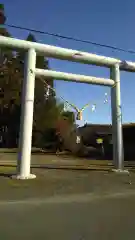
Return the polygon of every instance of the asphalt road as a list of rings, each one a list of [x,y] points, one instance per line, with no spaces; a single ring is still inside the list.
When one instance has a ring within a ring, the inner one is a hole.
[[[18,201],[12,202],[0,202],[0,239],[8,240],[9,239],[29,239],[37,240],[37,239],[77,240],[89,239],[97,240],[101,239],[108,240],[116,239],[121,240],[134,240],[135,232],[135,192],[121,195],[114,193],[108,196],[98,196],[94,197],[90,194],[76,195],[68,195],[64,197],[58,196],[43,199]]]

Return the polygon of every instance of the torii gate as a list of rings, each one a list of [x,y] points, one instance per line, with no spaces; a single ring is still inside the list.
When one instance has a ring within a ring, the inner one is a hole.
[[[0,47],[9,47],[15,49],[22,49],[26,51],[27,55],[24,73],[23,90],[22,106],[21,123],[20,132],[19,149],[17,169],[17,179],[26,179],[35,178],[36,176],[30,173],[31,153],[32,132],[33,116],[34,92],[35,82],[35,76],[38,75],[47,77],[51,77],[55,79],[70,81],[81,82],[91,84],[110,86],[111,87],[112,117],[113,143],[113,159],[116,171],[121,172],[125,171],[124,170],[123,139],[122,132],[122,116],[121,109],[120,86],[120,70],[135,72],[135,63],[131,62],[127,62],[112,58],[97,55],[85,52],[63,48],[32,42],[11,38],[0,36]],[[41,69],[36,69],[36,54],[39,53],[45,56],[63,60],[67,60],[86,64],[90,64],[110,68],[110,79],[74,74]]]

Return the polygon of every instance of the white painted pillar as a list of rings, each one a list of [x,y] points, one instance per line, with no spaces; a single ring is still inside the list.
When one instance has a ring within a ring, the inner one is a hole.
[[[116,157],[116,113],[115,108],[116,104],[115,101],[116,99],[115,94],[116,90],[115,92],[115,87],[111,87],[111,106],[112,122],[112,133],[113,149],[113,163],[115,168],[117,168]],[[110,78],[113,79],[114,79],[114,72],[112,67],[110,70]]]
[[[22,101],[21,105],[22,109],[21,116],[20,133],[19,146],[18,160],[17,173],[17,179],[28,179],[35,178],[36,176],[32,174],[30,174],[31,154],[32,136],[33,115],[34,99],[35,78],[36,57],[36,53],[34,49],[29,49],[27,53],[25,65],[24,74],[23,88],[22,97]]]
[[[112,110],[112,124],[113,142],[113,158],[115,169],[116,171],[123,172],[124,170],[124,159],[123,142],[122,123],[122,116],[121,105],[120,80],[120,73],[119,64],[116,64],[111,70],[111,80],[112,78],[115,82],[115,85],[112,87],[111,92]]]

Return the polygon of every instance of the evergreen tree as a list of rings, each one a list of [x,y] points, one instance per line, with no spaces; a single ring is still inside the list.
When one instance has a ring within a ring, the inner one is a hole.
[[[10,147],[14,147],[17,143],[19,132],[20,120],[21,106],[21,102],[22,84],[24,77],[24,72],[25,52],[23,51],[15,52],[5,47],[0,50],[0,117],[0,138],[2,135],[3,141],[3,146]],[[65,113],[63,103],[58,102],[55,95],[53,91],[50,91],[48,97],[46,97],[48,89],[47,86],[48,83],[52,88],[54,80],[51,78],[46,79],[43,77],[36,77],[35,82],[35,91],[34,112],[33,137],[37,140],[38,146],[41,141],[41,137],[47,129],[57,128],[57,122],[61,119],[68,119],[71,124],[75,120],[71,117],[72,113]],[[0,5],[0,25],[0,35],[11,37],[10,32],[9,34],[4,25],[6,18],[4,9],[4,5]],[[47,59],[43,56],[37,55],[36,62],[36,67],[43,69],[49,69],[49,63]],[[29,34],[26,40],[28,41],[37,42],[33,34]]]

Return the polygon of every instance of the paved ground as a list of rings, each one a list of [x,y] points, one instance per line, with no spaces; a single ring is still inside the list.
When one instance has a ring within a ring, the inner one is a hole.
[[[23,202],[11,204],[0,204],[0,238],[5,240],[12,239],[34,239],[32,240],[43,239],[76,240],[83,239],[87,240],[91,239],[98,240],[102,239],[107,240],[129,240],[127,239],[134,240],[135,232],[135,223],[134,219],[135,213],[135,196],[125,197],[117,197],[106,199],[91,199],[88,195],[83,195],[84,199],[78,201],[81,197],[77,196],[73,199],[69,197],[56,199],[55,196],[51,202],[51,199],[46,202],[42,202],[29,203]]]
[[[48,170],[43,168],[37,169],[35,168],[31,170],[39,176],[35,180],[21,181],[12,180],[2,173],[14,171],[14,169],[6,167],[6,169],[0,168],[1,173],[0,182],[0,239],[8,240],[9,239],[27,239],[32,240],[41,239],[76,240],[84,239],[88,240],[92,239],[96,240],[100,239],[109,240],[113,239],[126,240],[134,240],[135,230],[135,173],[120,175],[108,172],[86,171],[56,170]]]
[[[134,240],[135,230],[135,224],[134,220],[135,212],[135,197],[126,198],[122,197],[110,199],[100,199],[91,201],[88,201],[88,198],[85,194],[85,198],[87,198],[87,202],[83,201],[77,202],[78,196],[75,200],[69,198],[67,202],[60,198],[59,201],[51,201],[46,202],[26,203],[6,204],[0,206],[0,237],[5,240],[12,239],[31,239],[35,240],[40,239],[56,239],[63,240],[85,239],[87,240],[92,239],[97,240],[101,239],[108,240],[108,239],[113,240],[113,239],[118,240]]]

